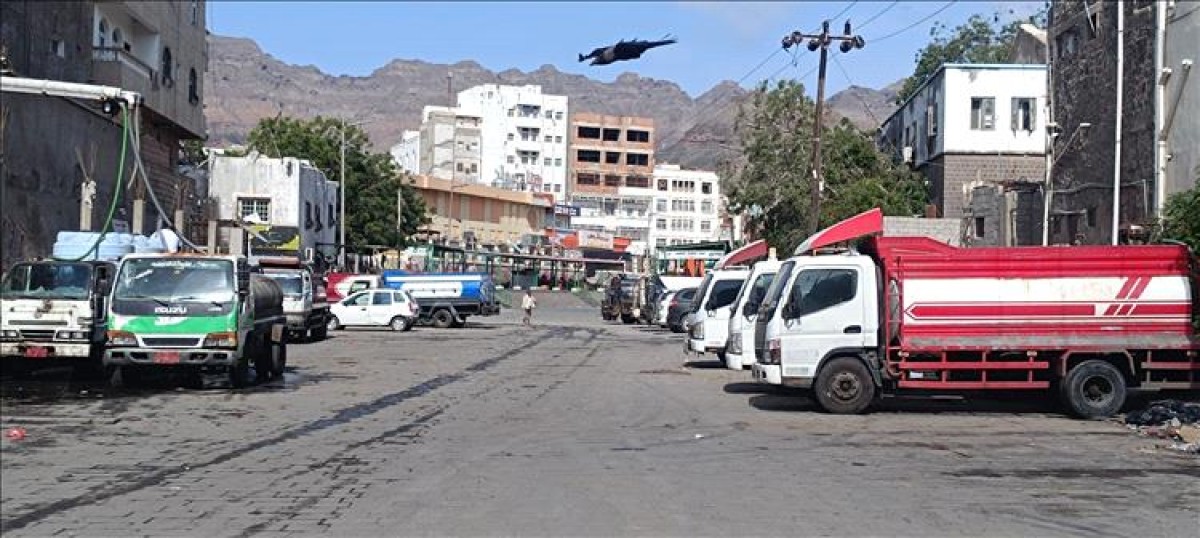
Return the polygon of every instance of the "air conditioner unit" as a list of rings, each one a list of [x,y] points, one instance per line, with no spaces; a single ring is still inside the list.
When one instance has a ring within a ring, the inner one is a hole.
[[[903,162],[908,163],[913,163],[913,150],[912,146],[904,146],[902,152]]]

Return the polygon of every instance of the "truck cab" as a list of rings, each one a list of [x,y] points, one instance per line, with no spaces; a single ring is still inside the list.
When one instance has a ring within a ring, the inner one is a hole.
[[[725,361],[729,321],[733,308],[733,304],[751,270],[745,267],[712,270],[701,283],[693,301],[688,323],[688,337],[685,350],[697,354],[714,353],[720,361]]]
[[[105,336],[105,308],[116,265],[110,262],[94,261],[36,261],[16,263],[4,277],[0,293],[0,356],[8,358],[21,357],[32,359],[70,358],[99,363]]]
[[[263,270],[263,274],[278,283],[283,292],[283,309],[287,322],[288,332],[300,339],[323,340],[327,335],[327,329],[330,319],[330,306],[326,296],[325,287],[319,278],[315,277],[310,269],[302,266],[297,262],[286,264],[259,259]]]
[[[766,260],[756,263],[734,302],[729,320],[727,348],[725,354],[725,365],[728,369],[741,370],[754,364],[755,358],[753,345],[755,324],[760,306],[783,262],[776,260]]]
[[[769,383],[801,388],[811,388],[823,361],[835,355],[859,355],[877,350],[879,322],[878,271],[872,259],[865,255],[845,254],[825,256],[800,255],[787,260],[777,276],[779,286],[773,286],[774,295],[761,311],[756,330],[760,331],[763,349],[758,361],[753,366],[755,379]]]

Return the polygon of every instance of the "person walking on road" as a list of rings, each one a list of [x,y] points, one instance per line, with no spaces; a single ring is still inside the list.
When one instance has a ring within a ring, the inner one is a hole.
[[[522,324],[526,326],[530,326],[534,308],[536,308],[536,301],[532,296],[531,290],[526,290],[526,293],[522,300],[522,308],[524,312]]]

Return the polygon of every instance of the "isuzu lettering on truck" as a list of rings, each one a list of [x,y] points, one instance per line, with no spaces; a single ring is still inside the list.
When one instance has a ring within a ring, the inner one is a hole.
[[[755,379],[761,382],[812,389],[817,402],[831,413],[863,412],[881,393],[1048,390],[1055,388],[1071,414],[1086,418],[1108,417],[1120,409],[1129,390],[1200,389],[1200,344],[1194,330],[1197,260],[1183,245],[956,248],[925,237],[881,237],[882,213],[877,209],[843,221],[808,238],[781,268],[757,319]],[[858,248],[821,254],[827,247],[860,238]]]

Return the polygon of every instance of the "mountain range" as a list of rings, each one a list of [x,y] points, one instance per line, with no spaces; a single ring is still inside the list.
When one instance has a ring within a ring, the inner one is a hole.
[[[363,77],[329,75],[313,65],[290,65],[263,51],[252,39],[209,35],[209,68],[205,80],[205,103],[210,145],[241,144],[259,119],[281,115],[300,117],[326,116],[351,118],[362,123],[377,151],[385,151],[400,140],[403,130],[417,130],[424,105],[449,105],[452,93],[480,84],[540,85],[545,93],[568,96],[571,110],[606,114],[650,117],[655,120],[658,139],[657,161],[677,163],[690,168],[714,169],[722,158],[736,150],[733,128],[737,105],[750,93],[732,81],[723,81],[694,99],[673,82],[624,73],[609,84],[559,70],[548,64],[528,73],[513,69],[494,72],[471,60],[448,65],[401,59],[394,60]],[[872,130],[895,109],[894,98],[900,82],[879,90],[853,86],[831,96],[826,103],[832,118],[845,117],[863,129]]]

